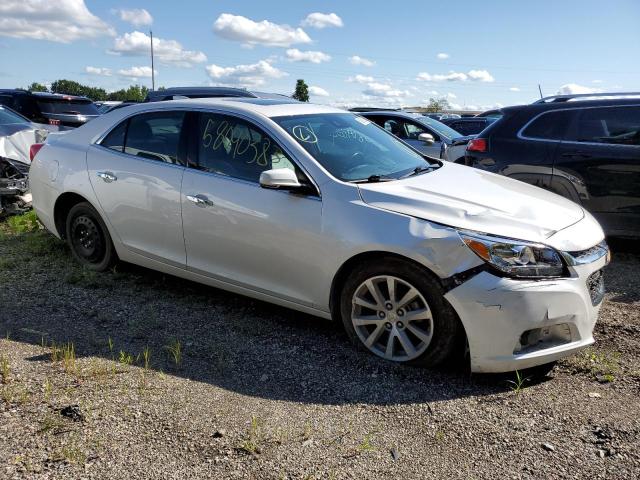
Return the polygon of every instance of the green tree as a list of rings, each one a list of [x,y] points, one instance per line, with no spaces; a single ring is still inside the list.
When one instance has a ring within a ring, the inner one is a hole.
[[[295,91],[292,96],[292,98],[302,102],[309,102],[309,95],[308,86],[303,79],[298,79],[296,84]]]
[[[107,100],[118,101],[133,101],[142,102],[145,98],[149,90],[146,86],[136,85],[132,85],[126,89],[122,89],[117,91],[111,92],[107,95]]]
[[[105,89],[94,87],[90,87],[71,80],[61,79],[53,82],[51,86],[51,92],[70,95],[85,96],[94,101],[102,101],[107,99],[107,93]]]
[[[32,82],[27,88],[30,92],[49,92],[48,88],[44,85],[36,82]]]
[[[426,108],[427,112],[433,112],[431,113],[441,112],[450,109],[450,105],[448,101],[444,98],[437,99],[433,98],[430,98],[428,106]]]

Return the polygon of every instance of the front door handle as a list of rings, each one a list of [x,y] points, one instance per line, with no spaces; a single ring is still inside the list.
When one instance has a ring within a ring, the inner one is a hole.
[[[198,206],[203,208],[205,207],[212,206],[213,204],[206,196],[201,194],[196,194],[198,195],[186,195],[186,198]]]
[[[97,176],[107,183],[111,183],[115,181],[117,181],[117,177],[111,172],[105,171],[99,171],[101,172],[97,172]]]

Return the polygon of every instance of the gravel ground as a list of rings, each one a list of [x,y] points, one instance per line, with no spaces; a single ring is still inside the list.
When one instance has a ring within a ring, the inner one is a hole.
[[[74,265],[65,246],[42,231],[13,235],[5,223],[0,226],[0,478],[342,478],[590,478],[638,478],[640,467],[640,255],[620,245],[606,273],[608,292],[596,330],[597,345],[560,363],[546,381],[526,381],[520,390],[504,376],[478,376],[459,371],[433,371],[392,365],[354,350],[336,324],[129,265],[119,265],[113,273],[95,275]]]

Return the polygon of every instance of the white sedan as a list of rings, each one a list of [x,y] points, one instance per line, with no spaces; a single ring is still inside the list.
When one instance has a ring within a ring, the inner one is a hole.
[[[74,257],[89,269],[105,271],[118,259],[341,322],[350,338],[359,346],[389,361],[433,366],[468,351],[472,371],[495,372],[545,365],[589,345],[603,295],[602,270],[609,256],[599,224],[579,206],[563,198],[519,181],[425,157],[369,120],[338,109],[283,100],[217,98],[151,103],[118,109],[64,135],[51,135],[32,163],[30,175],[35,211],[46,228],[69,243]]]

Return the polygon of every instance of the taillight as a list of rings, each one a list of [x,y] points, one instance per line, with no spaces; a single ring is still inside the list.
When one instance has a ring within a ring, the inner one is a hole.
[[[487,140],[482,138],[477,138],[470,140],[467,146],[466,150],[472,152],[486,152],[488,148],[487,147]]]
[[[30,146],[29,155],[30,153],[30,160],[33,161],[35,157],[40,150],[44,145],[43,143],[37,143]]]

